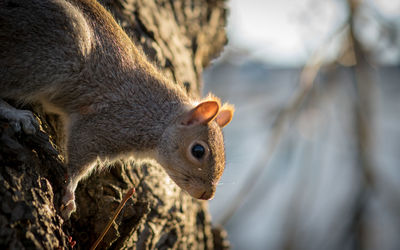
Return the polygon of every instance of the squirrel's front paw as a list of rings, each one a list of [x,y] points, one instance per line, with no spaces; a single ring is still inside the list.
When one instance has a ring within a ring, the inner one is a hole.
[[[62,204],[60,209],[62,217],[64,220],[68,220],[70,217],[72,213],[76,211],[76,207],[74,194],[67,192],[64,196],[62,200]]]
[[[16,110],[17,112],[13,114],[12,119],[8,119],[10,120],[11,127],[12,126],[16,132],[18,132],[22,129],[26,134],[35,134],[35,133],[38,129],[38,123],[33,113],[27,110]]]
[[[22,129],[26,134],[35,134],[39,127],[37,119],[35,117],[31,111],[25,110],[20,110],[13,107],[1,100],[0,101],[0,117],[1,117],[7,120],[10,124],[15,132],[20,132],[22,127]]]
[[[70,217],[72,213],[76,211],[76,205],[74,200],[70,200],[67,204],[62,204],[61,209],[61,215],[64,220],[68,220]]]

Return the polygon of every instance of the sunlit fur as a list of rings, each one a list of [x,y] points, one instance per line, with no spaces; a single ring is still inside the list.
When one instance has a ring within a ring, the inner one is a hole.
[[[178,119],[166,129],[162,136],[160,145],[169,145],[166,147],[158,147],[159,154],[158,159],[172,179],[182,188],[196,198],[209,199],[213,197],[216,189],[216,186],[223,172],[225,164],[225,157],[222,131],[218,124],[214,121],[207,123],[209,124],[180,125],[180,119]],[[194,141],[201,141],[206,143],[209,148],[209,153],[205,159],[197,164],[195,164],[188,158],[187,153],[188,149]]]

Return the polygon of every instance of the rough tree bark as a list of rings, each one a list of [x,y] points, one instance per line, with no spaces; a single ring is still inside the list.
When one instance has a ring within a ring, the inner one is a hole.
[[[0,121],[0,247],[6,249],[59,249],[70,248],[69,235],[77,242],[76,249],[88,249],[99,235],[128,189],[132,187],[136,187],[136,192],[126,205],[99,247],[113,249],[127,248],[146,249],[223,249],[229,247],[223,230],[212,228],[206,202],[199,201],[192,198],[173,183],[160,167],[150,162],[140,163],[122,161],[118,162],[108,171],[93,175],[79,185],[76,195],[78,209],[68,222],[63,222],[57,211],[59,202],[64,175],[62,152],[57,146],[62,135],[57,134],[57,117],[45,115],[38,106],[26,107],[34,111],[41,123],[41,131],[35,136],[14,133],[6,121]],[[157,0],[102,0],[101,3],[110,11],[133,40],[165,74],[183,86],[191,96],[199,96],[201,88],[201,74],[203,69],[222,49],[226,41],[225,29],[226,13],[223,0],[173,0],[167,1]]]

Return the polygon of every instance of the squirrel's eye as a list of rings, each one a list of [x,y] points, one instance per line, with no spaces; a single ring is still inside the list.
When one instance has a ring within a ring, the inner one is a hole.
[[[205,148],[201,145],[200,144],[196,144],[192,146],[191,152],[192,154],[195,158],[200,159],[204,156],[205,152]]]

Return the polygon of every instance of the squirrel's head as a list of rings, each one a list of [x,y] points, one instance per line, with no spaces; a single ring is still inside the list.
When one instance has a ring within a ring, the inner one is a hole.
[[[177,118],[175,122],[168,127],[163,134],[160,145],[158,149],[159,161],[169,175],[175,182],[179,186],[195,198],[207,200],[213,198],[217,184],[223,172],[225,165],[225,157],[223,137],[221,128],[225,126],[231,121],[234,110],[233,106],[225,104],[221,107],[220,103],[218,99],[210,96],[209,98],[204,100],[192,109],[185,111]]]

